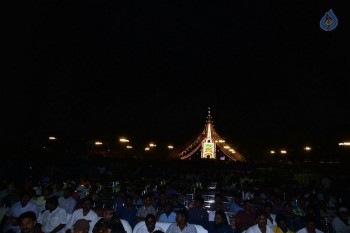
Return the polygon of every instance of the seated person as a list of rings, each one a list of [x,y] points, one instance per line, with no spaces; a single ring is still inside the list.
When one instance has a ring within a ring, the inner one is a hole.
[[[256,216],[256,222],[258,223],[252,226],[247,229],[246,233],[274,233],[271,228],[270,229],[267,225],[267,217],[265,212],[263,211],[257,211]]]
[[[305,227],[297,231],[297,233],[322,233],[324,232],[316,228],[316,221],[313,216],[310,216],[308,215],[304,217],[304,219]]]
[[[166,202],[164,205],[164,213],[161,214],[158,220],[160,222],[175,223],[176,221],[176,214],[173,210],[172,206],[170,202]]]
[[[125,230],[122,223],[121,223],[120,219],[117,218],[112,205],[111,207],[108,207],[101,209],[100,214],[100,218],[96,223],[94,226],[93,231],[93,233],[103,233],[108,225],[109,226],[111,231],[119,232],[121,233],[125,233]]]
[[[195,202],[194,207],[190,208],[188,211],[188,222],[194,224],[205,226],[208,224],[209,216],[207,211],[204,207],[204,201],[203,197],[199,196],[195,197]]]
[[[211,222],[208,226],[208,233],[233,233],[233,228],[228,224],[227,217],[224,211],[222,210],[217,210],[215,213],[215,215],[214,222]]]
[[[154,233],[155,231],[159,231],[164,232],[164,230],[156,225],[156,216],[153,214],[148,214],[145,218],[145,226],[140,227],[136,232],[137,233]]]
[[[188,213],[187,209],[182,209],[176,212],[176,223],[172,223],[168,228],[166,232],[167,233],[197,233],[197,229],[196,228],[193,224],[190,224],[186,221],[188,221]]]
[[[149,194],[145,196],[144,201],[144,206],[138,209],[138,211],[136,215],[136,218],[137,222],[144,221],[146,216],[149,214],[157,215],[156,214],[156,209],[151,205],[152,201],[152,196]]]

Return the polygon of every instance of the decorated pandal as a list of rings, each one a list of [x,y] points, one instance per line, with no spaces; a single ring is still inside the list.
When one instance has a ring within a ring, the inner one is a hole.
[[[244,161],[246,160],[244,156],[236,150],[219,135],[214,128],[210,111],[210,107],[208,110],[207,120],[204,128],[200,135],[191,143],[185,147],[182,151],[174,153],[171,157],[180,159],[182,160],[191,159],[196,153],[200,151],[200,159],[217,159],[224,160],[227,158],[233,161]],[[222,156],[218,157],[218,153],[216,153],[220,151],[224,155]]]

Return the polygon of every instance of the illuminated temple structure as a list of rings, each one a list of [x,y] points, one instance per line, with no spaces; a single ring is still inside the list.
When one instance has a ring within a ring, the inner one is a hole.
[[[199,136],[190,144],[184,147],[186,148],[179,152],[175,152],[172,157],[175,157],[182,160],[189,159],[200,152],[200,159],[212,159],[216,160],[218,159],[222,160],[229,159],[235,161],[245,161],[245,157],[237,151],[230,145],[226,141],[222,139],[214,129],[209,107],[207,119],[205,127]]]

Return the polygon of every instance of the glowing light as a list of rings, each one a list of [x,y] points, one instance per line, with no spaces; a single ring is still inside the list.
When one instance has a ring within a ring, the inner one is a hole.
[[[102,145],[103,143],[99,141],[97,141],[96,140],[95,145]]]
[[[124,143],[127,142],[125,143],[129,142],[129,140],[125,138],[120,138],[119,141],[123,143]]]
[[[49,140],[56,140],[56,137],[52,136],[51,137],[50,135]]]
[[[225,140],[220,140],[217,142],[221,143],[225,143]]]
[[[156,147],[156,144],[152,143],[150,143],[149,146],[152,147]]]
[[[230,146],[224,146],[225,149],[230,149]]]
[[[168,149],[173,149],[174,147],[172,145],[168,145]]]
[[[147,147],[146,146],[145,151],[149,151],[150,149],[151,148]]]
[[[283,154],[287,154],[287,151],[285,150],[281,150],[280,153]]]
[[[350,142],[342,142],[337,144],[340,146],[350,146]]]
[[[126,148],[128,149],[132,149],[133,147],[129,145],[127,145]]]
[[[305,149],[303,150],[310,151],[312,148],[308,146],[307,146],[303,148]]]
[[[235,153],[236,153],[234,149],[230,149],[229,151],[234,154]]]
[[[273,149],[272,151],[271,149],[270,154],[275,154],[276,153]]]

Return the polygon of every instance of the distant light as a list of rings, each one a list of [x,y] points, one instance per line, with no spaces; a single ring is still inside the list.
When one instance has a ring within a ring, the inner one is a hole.
[[[276,153],[273,149],[272,151],[271,149],[270,154],[275,154]]]
[[[102,145],[103,143],[99,141],[97,141],[96,140],[95,145]]]
[[[52,136],[51,137],[50,135],[49,140],[56,140],[56,137]]]
[[[218,142],[220,143],[224,143],[226,141],[224,140],[219,140]]]
[[[174,147],[172,145],[168,145],[168,149],[173,149]]]
[[[130,149],[134,148],[132,146],[128,145],[127,144],[126,148]]]
[[[235,153],[235,150],[233,149],[228,150],[232,153]]]
[[[337,144],[340,146],[350,146],[350,142],[342,142]]]
[[[287,151],[285,150],[281,150],[280,153],[283,154],[287,154]]]
[[[310,151],[311,149],[311,147],[307,146],[303,148],[305,149],[303,150]]]
[[[125,142],[129,142],[129,140],[125,138],[120,138],[119,141],[124,143]]]
[[[150,149],[151,148],[147,147],[146,146],[145,151],[149,151]]]
[[[152,147],[156,147],[156,144],[152,143],[150,143],[149,146]]]
[[[230,146],[224,146],[225,149],[230,149]]]

